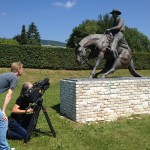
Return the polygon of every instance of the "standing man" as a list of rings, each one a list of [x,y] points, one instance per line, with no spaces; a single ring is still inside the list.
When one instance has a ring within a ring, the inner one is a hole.
[[[112,33],[114,37],[113,42],[112,42],[110,50],[112,51],[115,59],[116,59],[117,55],[118,57],[117,47],[118,43],[122,38],[124,42],[125,41],[123,33],[125,31],[125,27],[124,22],[121,18],[121,16],[120,18],[121,12],[118,10],[113,9],[112,12],[109,13],[113,15],[112,16],[114,20],[113,27],[109,29],[105,30]]]
[[[2,110],[0,108],[0,150],[8,150],[10,149],[6,139],[6,134],[8,126],[8,119],[6,115],[6,110],[9,103],[12,98],[13,94],[14,91],[17,85],[18,81],[18,77],[22,75],[23,71],[23,64],[20,62],[15,62],[11,64],[11,72],[0,74],[0,93],[2,93],[6,91],[8,91],[5,98],[3,105]]]

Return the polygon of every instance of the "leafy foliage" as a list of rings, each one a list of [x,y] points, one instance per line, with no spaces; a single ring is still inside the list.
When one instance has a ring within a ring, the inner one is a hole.
[[[32,46],[27,45],[29,46],[21,45],[23,46],[17,45],[10,45],[0,44],[0,57],[1,55],[0,63],[0,67],[9,67],[10,64],[15,61],[19,61],[23,62],[25,68],[29,68],[50,69],[57,69],[76,70],[81,70],[89,69],[88,65],[78,66],[76,62],[76,58],[74,49],[68,48],[54,48],[50,47]],[[137,70],[138,69],[150,69],[150,53],[135,53],[134,51],[133,55],[133,59]],[[105,60],[104,62],[100,64],[99,69],[103,67],[104,67]],[[95,62],[95,60],[91,60],[91,63],[94,64]]]
[[[32,22],[29,26],[29,28],[27,34],[28,41],[27,42],[28,45],[41,45],[40,42],[40,35],[35,24]]]
[[[40,35],[36,26],[33,22],[29,25],[28,31],[26,33],[26,29],[24,24],[22,27],[22,30],[20,35],[16,35],[13,39],[17,40],[20,45],[41,45],[41,42]]]
[[[13,45],[17,45],[20,44],[16,41],[18,40],[12,39],[10,39],[0,38],[0,44],[4,44]]]
[[[108,15],[110,14],[105,14],[104,16],[100,15],[98,17],[98,23],[97,21],[98,25],[98,32],[97,33],[103,34],[106,30],[107,29],[111,28],[113,24],[113,18]]]
[[[26,45],[28,41],[27,36],[27,34],[26,29],[24,24],[22,27],[21,36],[21,40],[20,44],[22,45]]]
[[[126,27],[126,31],[125,31],[124,35],[126,39],[126,40],[128,43],[131,49],[139,52],[145,51],[146,52],[150,52],[150,40],[147,38],[148,37],[138,31],[136,28],[130,28]]]
[[[81,24],[77,27],[74,28],[72,34],[71,33],[70,37],[67,42],[67,46],[70,47],[74,47],[74,42],[76,42],[76,43],[80,41],[81,39],[90,34],[93,34],[98,32],[98,26],[97,21],[93,20],[85,20],[87,21],[83,21],[82,24]]]
[[[73,31],[70,36],[67,42],[67,46],[72,48],[76,46],[75,45],[74,42],[78,42],[86,36],[90,34],[96,34],[94,33],[101,34],[102,34],[113,25],[113,18],[108,15],[110,14],[105,14],[104,16],[100,15],[98,16],[98,20],[88,20],[81,22],[83,23],[73,29]],[[125,38],[132,50],[139,52],[150,52],[150,41],[147,36],[146,36],[140,32],[135,28],[130,28],[126,26],[126,29],[124,33]]]

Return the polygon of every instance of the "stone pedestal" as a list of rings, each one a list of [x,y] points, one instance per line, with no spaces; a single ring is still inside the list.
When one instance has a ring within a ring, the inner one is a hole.
[[[150,78],[146,77],[139,78],[132,77],[124,78],[112,78],[100,79],[102,78],[96,79],[81,78],[69,79],[64,79],[60,81],[60,109],[61,113],[65,115],[71,119],[78,122],[82,122],[105,121],[112,121],[117,119],[120,117],[126,117],[135,114],[150,114]]]

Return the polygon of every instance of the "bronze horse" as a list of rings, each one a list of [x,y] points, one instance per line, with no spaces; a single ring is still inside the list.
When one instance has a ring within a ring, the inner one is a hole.
[[[98,75],[104,73],[102,77],[104,78],[109,74],[114,72],[118,69],[121,69],[128,68],[131,74],[135,77],[141,77],[135,70],[132,58],[131,50],[126,42],[125,43],[123,39],[118,45],[118,47],[117,49],[118,55],[116,59],[115,58],[112,53],[108,48],[110,45],[113,39],[113,37],[111,33],[107,33],[109,34],[94,34],[87,36],[81,40],[77,45],[76,43],[76,51],[75,49],[76,56],[76,60],[78,64],[82,64],[85,63],[90,67],[92,67],[92,71],[90,74],[89,78],[97,78]],[[95,72],[98,66],[104,59],[106,60],[105,66],[99,73],[98,71],[95,75]],[[89,63],[89,59],[94,59],[92,58],[96,58],[96,62],[94,67]],[[86,54],[86,49],[90,49],[91,51],[89,55],[87,57]]]

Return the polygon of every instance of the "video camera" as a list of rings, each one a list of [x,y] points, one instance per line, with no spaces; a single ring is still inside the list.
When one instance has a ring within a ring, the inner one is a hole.
[[[30,140],[32,132],[35,131],[36,126],[40,112],[42,109],[44,114],[44,115],[46,119],[50,130],[54,137],[56,137],[56,133],[54,129],[50,119],[47,112],[46,108],[43,106],[42,101],[43,103],[42,95],[44,94],[45,90],[47,90],[49,87],[50,83],[48,78],[46,78],[42,81],[36,82],[33,84],[33,88],[28,90],[27,92],[28,93],[24,95],[26,100],[28,100],[28,102],[32,104],[31,105],[29,104],[29,107],[26,108],[27,111],[30,107],[31,109],[32,107],[33,111],[29,124],[27,131],[27,134],[24,140],[25,144],[26,143]]]
[[[26,94],[26,97],[30,103],[36,103],[37,102],[39,98],[41,98],[45,91],[49,88],[50,84],[49,80],[50,79],[46,78],[42,81],[39,81],[34,83],[33,86],[33,88],[29,90]]]

